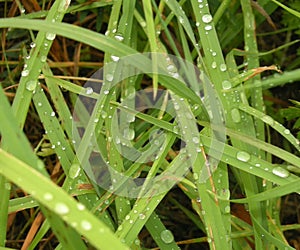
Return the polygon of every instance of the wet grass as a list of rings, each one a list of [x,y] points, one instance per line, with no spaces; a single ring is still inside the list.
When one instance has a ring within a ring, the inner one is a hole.
[[[289,58],[299,41],[293,27],[286,29],[279,23],[273,23],[271,16],[284,12],[299,21],[299,12],[274,1],[260,1],[256,3],[245,0],[238,2],[222,1],[166,1],[131,1],[79,2],[55,1],[51,4],[44,2],[22,6],[17,2],[2,1],[0,9],[4,12],[0,22],[2,47],[0,103],[0,128],[1,138],[0,161],[0,248],[31,249],[179,249],[295,249],[300,243],[291,235],[300,228],[298,220],[289,225],[280,216],[282,199],[299,193],[299,141],[291,123],[284,123],[284,119],[274,112],[274,106],[281,102],[270,94],[275,87],[288,86],[300,79],[299,58],[294,57],[292,66],[281,58]],[[286,36],[290,38],[272,48],[259,43],[261,36]],[[272,32],[256,34],[267,26]],[[138,52],[155,52],[149,60],[149,54],[137,55]],[[93,74],[105,64],[99,75]],[[280,139],[281,146],[275,141],[274,136]],[[280,61],[281,70],[275,65]]]

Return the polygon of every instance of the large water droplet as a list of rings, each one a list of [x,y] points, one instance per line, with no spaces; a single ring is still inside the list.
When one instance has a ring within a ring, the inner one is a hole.
[[[133,140],[135,136],[135,132],[134,130],[129,128],[125,128],[123,132],[123,137],[128,140]]]
[[[126,119],[127,122],[131,123],[135,121],[135,116],[132,114],[127,114]]]
[[[202,16],[202,21],[205,23],[210,23],[212,20],[213,19],[211,15],[210,14],[206,14]]]
[[[225,79],[222,83],[222,88],[225,90],[231,89],[232,87],[232,85],[230,81],[226,80]]]
[[[51,193],[47,192],[45,193],[44,193],[43,197],[46,201],[50,201],[53,200],[53,195]]]
[[[233,122],[238,123],[241,121],[240,111],[236,108],[235,108],[231,110],[231,115]]]
[[[56,35],[56,34],[49,32],[47,32],[46,35],[46,39],[51,41],[55,39]]]
[[[282,178],[286,178],[290,175],[289,171],[288,171],[285,169],[281,167],[275,167],[272,171],[273,174]]]
[[[85,90],[85,92],[88,96],[89,95],[93,94],[93,88],[89,87],[88,86]]]
[[[113,37],[118,41],[123,41],[124,39],[124,37],[120,34],[116,35]]]
[[[225,70],[226,72],[227,68],[226,64],[221,64],[220,66],[220,70],[224,72]]]
[[[212,26],[211,25],[207,25],[203,28],[207,31],[212,30]]]
[[[40,62],[46,62],[47,58],[46,56],[41,56],[40,60],[42,61]]]
[[[118,62],[120,58],[117,56],[111,55],[111,57],[112,61],[117,62]]]
[[[284,134],[289,135],[290,134],[290,130],[289,129],[285,129],[283,132]]]
[[[37,45],[33,42],[31,42],[30,45],[31,48],[35,48],[36,46]]]
[[[274,122],[273,118],[267,115],[266,115],[262,117],[262,121],[263,121],[268,124],[271,125],[275,124],[274,123]]]
[[[30,91],[34,91],[35,90],[37,85],[37,81],[33,80],[31,80],[27,82],[26,85],[26,89]]]
[[[139,214],[139,219],[144,220],[146,217],[146,215],[142,213]]]
[[[92,225],[89,221],[85,220],[82,220],[81,222],[81,226],[84,230],[88,231],[92,229]]]
[[[251,157],[250,154],[244,151],[239,151],[236,156],[238,160],[245,162],[248,162],[249,161]]]
[[[111,82],[113,80],[114,76],[113,75],[108,73],[107,75],[106,73],[106,77],[105,77],[107,81]]]
[[[63,215],[68,214],[70,210],[69,209],[69,208],[66,204],[62,203],[60,203],[60,202],[56,204],[54,208],[54,209],[58,214]]]
[[[21,76],[25,77],[29,75],[29,70],[24,70],[21,72]]]
[[[76,163],[72,164],[69,170],[69,177],[73,179],[75,179],[77,176],[78,178],[78,176],[80,172],[80,165]]]
[[[169,230],[163,230],[160,235],[161,236],[161,240],[165,243],[167,244],[171,243],[174,239],[174,237],[171,231]]]

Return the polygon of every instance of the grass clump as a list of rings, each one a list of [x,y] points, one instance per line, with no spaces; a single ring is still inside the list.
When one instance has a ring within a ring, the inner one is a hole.
[[[299,20],[297,4],[291,1],[284,5],[274,0],[253,2],[245,0],[239,2],[195,0],[137,1],[118,1],[99,2],[37,1],[32,5],[6,1],[1,2],[2,17],[0,21],[2,47],[0,103],[0,128],[1,138],[0,161],[0,246],[4,249],[180,249],[295,249],[300,244],[296,237],[300,221],[285,221],[288,215],[280,210],[292,196],[296,208],[298,202],[299,184],[299,104],[296,99],[290,103],[282,99],[279,92],[283,88],[289,91],[300,78],[298,57],[293,56],[297,47],[299,35],[291,20]],[[271,17],[281,16],[281,23],[275,23]],[[263,42],[275,40],[271,47]],[[282,43],[276,38],[286,38]]]

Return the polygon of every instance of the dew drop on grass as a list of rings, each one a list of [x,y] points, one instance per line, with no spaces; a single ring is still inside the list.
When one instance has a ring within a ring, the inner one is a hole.
[[[218,68],[217,67],[217,63],[215,61],[211,63],[213,64],[210,66],[214,69]]]
[[[21,72],[21,76],[25,77],[29,75],[29,70],[24,70]]]
[[[202,21],[205,23],[210,23],[212,20],[213,19],[211,15],[210,14],[206,14],[202,16]]]
[[[55,39],[56,35],[56,34],[49,32],[47,32],[46,35],[46,39],[51,41]]]
[[[127,114],[126,119],[127,122],[131,123],[135,121],[135,116],[131,114]]]
[[[81,211],[85,210],[85,206],[81,203],[78,203],[77,206],[78,210]]]
[[[207,25],[203,28],[207,31],[208,31],[212,30],[212,26],[211,25]]]
[[[290,134],[290,130],[289,129],[285,129],[283,132],[284,134],[289,135]]]
[[[120,42],[124,40],[124,37],[120,34],[118,34],[113,37],[118,41],[120,41]]]
[[[50,115],[52,117],[54,117],[55,116],[55,112],[53,110]],[[59,144],[57,145],[60,145],[60,142],[58,142]]]
[[[146,215],[142,213],[139,214],[139,219],[144,220],[146,217]]]
[[[106,77],[105,77],[107,81],[111,82],[113,79],[114,78],[113,75],[108,73],[107,75],[106,73]]]
[[[50,201],[53,200],[53,195],[51,193],[47,192],[45,193],[44,193],[43,197],[46,201]]]
[[[220,70],[223,72],[227,70],[227,68],[226,64],[221,64],[220,66]]]
[[[200,141],[198,137],[193,137],[192,140],[194,143],[198,144]]]
[[[92,225],[89,221],[85,220],[82,220],[80,224],[82,228],[83,229],[87,231],[91,230],[92,229]]]
[[[281,167],[275,167],[272,171],[273,174],[282,178],[286,178],[290,175],[289,171],[288,171],[285,169]]]
[[[77,176],[78,178],[78,176],[80,172],[80,165],[76,163],[72,164],[69,170],[69,177],[73,179],[75,179]]]
[[[266,115],[262,117],[262,121],[263,121],[268,124],[270,125],[274,125],[274,121],[273,118],[267,115]]]
[[[110,94],[109,93],[109,90],[104,90],[103,94],[104,93],[106,95]]]
[[[193,173],[193,176],[194,180],[198,180],[199,178],[198,174],[197,173]]]
[[[37,45],[33,42],[31,42],[30,45],[31,48],[35,48],[36,46]]]
[[[250,159],[251,158],[250,154],[244,151],[239,151],[236,156],[238,160],[239,160],[243,162],[248,162]]]
[[[232,85],[230,81],[226,80],[225,79],[222,83],[222,88],[225,90],[231,89],[232,87]]]
[[[135,136],[135,132],[134,130],[129,128],[125,128],[123,132],[123,137],[128,140],[133,140]]]
[[[230,206],[226,206],[224,209],[224,211],[226,214],[230,213]]]
[[[240,111],[236,108],[235,108],[231,110],[231,117],[233,121],[233,122],[238,123],[241,121]]]
[[[89,95],[93,94],[93,89],[94,88],[88,87],[85,89],[85,93]]]
[[[163,230],[160,235],[161,239],[164,243],[169,244],[169,243],[173,242],[174,238],[174,237],[171,231],[169,230]]]
[[[42,63],[46,62],[47,58],[46,56],[41,56],[40,60],[42,61],[40,62],[44,62]]]
[[[35,80],[31,80],[27,82],[26,85],[26,89],[29,91],[34,91],[36,89],[37,83]]]
[[[57,202],[54,208],[54,209],[57,213],[61,215],[65,215],[69,213],[70,209],[69,208],[66,204],[62,203],[59,202],[58,204]]]
[[[103,110],[101,112],[101,116],[104,120],[107,116],[107,112]]]
[[[112,55],[111,56],[112,61],[117,62],[118,62],[120,58],[118,56]]]

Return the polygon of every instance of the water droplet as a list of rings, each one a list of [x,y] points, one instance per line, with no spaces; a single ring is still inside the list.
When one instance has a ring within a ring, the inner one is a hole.
[[[82,203],[78,203],[77,206],[78,210],[82,211],[85,210],[85,207]]]
[[[222,83],[222,88],[225,90],[231,89],[232,85],[230,81],[226,80],[225,79]]]
[[[126,118],[127,122],[131,123],[135,121],[135,116],[131,114],[127,114]]]
[[[233,121],[233,122],[238,123],[241,121],[240,111],[236,108],[235,108],[231,110],[231,117]]]
[[[220,70],[223,72],[227,70],[227,68],[226,64],[220,64]]]
[[[212,26],[211,25],[207,25],[203,28],[207,31],[212,30]]]
[[[29,75],[29,70],[24,70],[21,72],[21,76],[25,77]]]
[[[113,80],[114,76],[111,74],[106,74],[106,77],[105,77],[107,81],[111,82]]]
[[[290,134],[290,130],[289,129],[285,129],[283,132],[284,134],[289,135]]]
[[[288,171],[285,169],[281,167],[275,167],[272,171],[273,174],[282,178],[286,178],[290,175],[289,171]]]
[[[139,215],[139,219],[144,220],[146,218],[145,214],[141,213]]]
[[[60,202],[56,204],[54,208],[54,209],[58,214],[63,215],[64,215],[69,213],[69,208],[66,204],[62,203],[61,204]]]
[[[161,236],[161,240],[165,243],[168,244],[172,242],[173,242],[174,238],[174,237],[171,231],[169,230],[163,230],[160,235]]]
[[[89,221],[85,220],[82,220],[81,222],[81,226],[84,230],[88,231],[92,229],[92,225]]]
[[[55,39],[56,35],[56,34],[49,32],[47,32],[46,35],[46,39],[51,41]]]
[[[267,115],[266,115],[262,117],[262,121],[263,121],[268,124],[271,125],[275,124],[274,123],[274,122],[273,118]]]
[[[197,173],[193,173],[193,176],[194,180],[198,180],[199,179],[199,175]]]
[[[40,62],[46,62],[47,58],[47,56],[41,56],[40,60],[42,61]]]
[[[89,87],[88,86],[85,90],[85,92],[88,96],[89,95],[93,94],[93,88]]]
[[[107,116],[107,112],[103,110],[101,112],[101,116],[104,120]]]
[[[135,245],[138,245],[139,247],[140,243],[140,241],[141,240],[137,239],[134,241]]]
[[[30,46],[32,48],[36,47],[36,45],[33,41],[32,43],[31,41]]]
[[[52,117],[56,116],[55,115],[55,112],[53,110],[50,115]],[[58,145],[60,145],[60,142],[58,142]]]
[[[53,200],[53,195],[51,193],[47,192],[45,193],[44,193],[43,197],[46,201],[50,201]]]
[[[184,22],[184,18],[180,16],[179,19],[179,21],[182,25]]]
[[[230,214],[230,206],[225,206],[224,211],[224,212],[228,214],[229,212]]]
[[[104,93],[106,95],[110,94],[109,93],[109,90],[104,90],[103,94]]]
[[[123,132],[123,137],[128,140],[133,140],[135,136],[135,132],[134,130],[129,128],[125,128]]]
[[[194,143],[198,144],[200,142],[199,137],[193,137],[192,140]]]
[[[117,41],[121,41],[120,42],[124,40],[124,37],[120,34],[116,35],[114,37]]]
[[[251,157],[249,153],[243,151],[239,151],[236,156],[238,160],[245,162],[248,162],[249,161]]]
[[[217,63],[215,61],[211,63],[213,64],[210,66],[214,69],[218,68],[217,67]]]
[[[211,15],[210,14],[206,14],[202,16],[202,21],[205,23],[210,23],[212,20],[213,19]]]
[[[112,61],[117,62],[118,62],[120,58],[118,56],[112,55],[111,56]]]
[[[34,91],[35,90],[37,85],[37,81],[33,80],[31,80],[27,82],[26,85],[26,89],[30,91]]]
[[[69,177],[73,179],[75,179],[77,176],[78,178],[78,176],[80,172],[80,165],[76,163],[72,164],[69,170]]]

